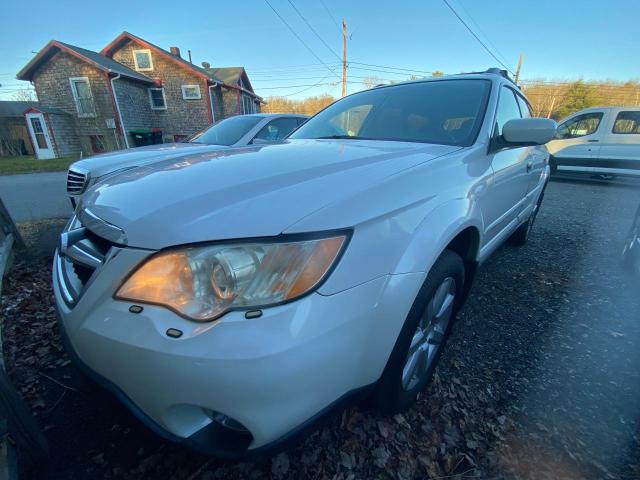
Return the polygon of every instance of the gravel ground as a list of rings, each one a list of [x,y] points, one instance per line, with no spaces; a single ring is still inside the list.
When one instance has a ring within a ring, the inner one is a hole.
[[[1,303],[5,355],[10,375],[45,429],[52,451],[51,465],[33,478],[64,479],[80,478],[171,479],[209,480],[219,478],[409,479],[414,478],[567,478],[640,479],[640,279],[623,275],[619,263],[622,242],[640,200],[639,188],[579,182],[552,181],[530,243],[522,248],[502,247],[481,270],[471,298],[461,312],[433,381],[410,412],[387,418],[361,407],[338,413],[327,425],[296,447],[275,457],[236,463],[207,458],[156,438],[107,394],[82,379],[64,354],[58,336],[50,289],[50,259],[23,258],[9,274]],[[26,240],[46,244],[49,237],[32,226]],[[49,230],[61,228],[60,222],[48,224]]]

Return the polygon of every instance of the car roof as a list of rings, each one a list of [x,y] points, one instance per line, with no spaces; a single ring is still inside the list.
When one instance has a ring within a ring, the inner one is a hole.
[[[412,84],[455,79],[484,79],[496,82],[505,83],[509,84],[515,88],[520,90],[516,83],[511,79],[506,71],[495,68],[489,68],[488,70],[480,72],[468,72],[456,74],[451,74],[433,77],[427,77],[390,84],[386,84],[378,85],[373,88],[384,88]]]
[[[273,113],[275,114],[267,113],[257,113],[255,114],[248,114],[242,115],[247,117],[266,118],[292,117],[295,118],[309,118],[309,115],[290,113]]]

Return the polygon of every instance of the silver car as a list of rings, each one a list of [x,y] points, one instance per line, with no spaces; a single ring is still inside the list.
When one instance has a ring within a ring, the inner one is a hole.
[[[265,144],[276,143],[282,140],[306,121],[309,117],[305,115],[293,114],[251,114],[230,117],[219,121],[206,129],[191,136],[184,142],[152,145],[124,150],[115,151],[90,157],[73,163],[69,169],[67,179],[67,193],[74,208],[79,197],[92,185],[110,175],[144,165],[185,155],[207,153],[228,148],[245,146],[251,144]]]

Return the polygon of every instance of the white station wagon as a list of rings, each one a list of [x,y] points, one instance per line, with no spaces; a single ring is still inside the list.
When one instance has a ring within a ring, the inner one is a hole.
[[[411,406],[432,375],[456,314],[469,291],[477,266],[509,238],[522,245],[531,231],[549,175],[547,143],[555,133],[554,120],[530,118],[529,103],[507,75],[495,70],[373,88],[341,99],[303,124],[285,143],[189,154],[143,166],[107,178],[86,191],[61,237],[54,261],[53,283],[60,325],[69,353],[87,373],[116,394],[143,421],[161,436],[213,454],[234,457],[275,451],[313,426],[324,414],[354,398],[368,394],[383,412],[398,412]]]

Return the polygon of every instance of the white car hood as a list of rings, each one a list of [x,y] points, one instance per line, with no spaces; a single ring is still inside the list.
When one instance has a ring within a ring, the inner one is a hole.
[[[213,145],[193,143],[172,143],[170,144],[164,144],[152,145],[124,150],[119,150],[86,158],[73,163],[69,168],[84,171],[88,171],[93,179],[123,169],[146,165],[150,163],[180,156],[190,153],[201,153],[214,151],[229,148],[221,145]]]
[[[275,236],[302,218],[336,202],[344,202],[344,209],[361,208],[350,204],[347,198],[368,186],[400,171],[461,149],[460,147],[414,143],[356,140],[292,140],[283,144],[224,150],[212,153],[192,154],[138,168],[107,179],[89,190],[78,207],[123,230],[127,245],[158,250],[170,246],[215,240]],[[338,217],[335,228],[342,226]]]

